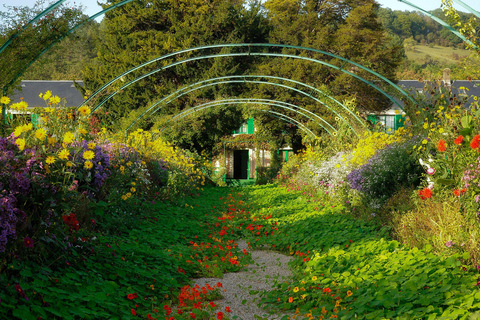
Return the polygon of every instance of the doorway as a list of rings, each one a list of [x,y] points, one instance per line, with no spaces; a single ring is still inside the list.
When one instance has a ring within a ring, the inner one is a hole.
[[[234,179],[248,179],[248,171],[249,151],[247,150],[234,150],[234,160],[233,164],[234,168]]]

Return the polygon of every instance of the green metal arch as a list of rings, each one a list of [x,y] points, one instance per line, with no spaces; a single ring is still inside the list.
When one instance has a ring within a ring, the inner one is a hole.
[[[93,15],[89,17],[69,30],[61,37],[57,40],[45,48],[33,59],[17,74],[16,78],[10,81],[6,87],[8,87],[14,83],[18,78],[22,76],[24,72],[44,54],[48,51],[55,45],[61,41],[66,37],[77,30],[81,27],[86,23],[93,20],[99,16],[105,13],[132,1],[135,0],[125,0],[121,2],[113,5],[105,9],[100,11]],[[58,2],[66,1],[67,0],[62,0]],[[1,52],[4,50],[0,50],[0,54]]]
[[[155,107],[163,102],[167,104],[180,97],[193,91],[203,88],[211,86],[220,84],[235,83],[242,83],[246,82],[253,83],[266,84],[278,86],[293,90],[302,94],[308,97],[325,106],[338,116],[351,128],[353,132],[358,135],[355,131],[346,120],[333,110],[327,105],[320,100],[301,90],[283,84],[251,80],[245,79],[245,76],[232,76],[228,77],[222,77],[201,81],[180,89],[171,94],[156,102],[151,106],[144,112],[125,130],[125,134],[127,134],[128,130],[139,120],[148,112]],[[305,109],[303,110],[308,113],[313,115],[326,124],[332,129],[336,132],[336,129],[323,119],[317,115]],[[232,77],[240,78],[243,80],[236,80],[220,81],[202,85],[201,84],[212,81],[221,80],[227,79]],[[157,107],[152,113],[152,114],[158,111],[162,107]],[[198,87],[191,89],[189,89],[198,85]],[[182,93],[181,92],[187,90],[187,91]],[[327,128],[326,130],[331,133]]]
[[[256,104],[277,106],[283,108],[291,110],[295,112],[304,116],[310,120],[314,121],[328,132],[326,128],[322,124],[318,122],[314,119],[298,110],[295,110],[295,108],[300,108],[296,105],[276,100],[264,99],[224,99],[222,100],[218,100],[212,101],[198,105],[192,107],[188,109],[182,111],[167,121],[159,131],[160,133],[164,131],[168,123],[172,121],[176,121],[186,116],[187,116],[193,112],[214,106],[220,105],[239,104]]]
[[[307,60],[322,64],[352,76],[360,80],[380,92],[401,108],[401,105],[393,98],[372,83],[357,75],[347,71],[342,66],[340,67],[327,63],[321,60],[299,56],[291,55],[263,53],[253,53],[249,51],[253,47],[271,47],[290,48],[300,50],[305,50],[323,54],[341,60],[345,63],[349,63],[376,76],[390,85],[413,103],[416,101],[403,90],[385,77],[370,69],[359,64],[337,55],[320,50],[306,47],[278,44],[271,44],[253,43],[251,44],[223,44],[203,46],[181,50],[155,58],[126,71],[116,77],[105,84],[91,95],[81,106],[87,103],[102,91],[116,81],[132,72],[150,64],[184,53],[206,49],[232,47],[245,47],[249,49],[246,53],[219,54],[208,56],[204,56],[193,58],[183,60],[155,70],[134,80],[137,81],[164,69],[179,64],[192,61],[209,58],[253,55],[262,56],[266,56],[287,57]],[[107,100],[112,96],[114,95],[110,95]]]
[[[132,126],[146,114],[158,105],[176,94],[189,89],[190,88],[210,82],[220,80],[233,79],[242,79],[241,83],[242,82],[250,82],[245,80],[248,78],[265,78],[278,80],[290,82],[301,85],[307,88],[312,92],[316,92],[322,96],[330,99],[341,106],[345,110],[349,113],[362,125],[366,127],[365,123],[360,119],[347,107],[338,101],[334,98],[326,94],[322,91],[312,86],[310,86],[301,82],[285,78],[271,76],[257,75],[246,75],[244,76],[228,76],[209,79],[192,84],[182,88],[178,90],[166,97],[158,101],[151,106],[138,117],[128,128]],[[344,118],[329,106],[322,101],[317,99],[311,95],[301,90],[300,91],[290,86],[283,86],[287,88],[294,90],[301,93],[318,102],[334,113],[337,116],[346,123],[349,124]],[[156,108],[152,113],[155,113],[160,108]],[[166,105],[173,100],[173,99],[166,102]],[[91,111],[94,112],[100,105]],[[349,125],[351,129],[355,132],[355,130]],[[188,93],[192,91],[188,91]],[[183,95],[187,93],[181,94]]]
[[[226,55],[219,55],[193,58],[170,64],[162,68],[150,72],[130,81],[121,87],[116,91],[112,93],[92,109],[92,113],[98,109],[105,103],[119,92],[123,91],[125,89],[134,83],[151,75],[162,70],[172,67],[176,65],[184,63],[188,61],[192,61],[201,59],[208,58],[223,56],[228,56],[237,55],[239,54],[228,54]],[[364,126],[366,126],[363,121],[344,105],[337,100],[333,97],[314,87],[301,82],[290,79],[272,76],[268,76],[264,75],[260,76],[256,75],[245,75],[241,76],[228,76],[224,78],[233,77],[239,77],[243,78],[250,77],[261,77],[293,82],[307,87],[312,91],[316,91],[325,97],[326,97],[338,104],[345,110],[351,114],[355,119]],[[84,105],[88,101],[85,101],[80,107]],[[342,120],[345,120],[341,116],[337,114]],[[322,101],[321,103],[326,106]],[[138,118],[135,122],[140,119]],[[148,108],[147,112],[150,110]],[[327,108],[331,108],[327,106]],[[144,115],[143,113],[141,117]]]
[[[469,6],[463,2],[459,0],[452,0],[456,3],[457,3],[469,11],[477,17],[480,18],[480,12],[477,11]]]
[[[420,11],[424,14],[428,16],[449,30],[458,37],[460,38],[474,48],[478,48],[478,47],[462,35],[448,24],[442,20],[435,16],[429,12],[405,0],[397,0],[416,9]],[[463,2],[461,4],[465,6],[466,6]],[[469,8],[472,10],[471,8],[467,6]]]
[[[183,60],[178,62],[172,63],[166,66],[152,71],[148,73],[134,79],[130,81],[108,96],[101,102],[97,106],[93,108],[92,113],[99,108],[110,99],[118,93],[122,91],[134,83],[151,75],[158,72],[183,63],[204,59],[221,57],[244,56],[252,55],[271,56],[276,56],[296,58],[314,61],[319,61],[314,59],[289,55],[282,54],[248,53],[235,53],[231,54],[221,54],[205,56],[191,58]],[[344,70],[342,71],[353,76],[368,84],[387,97],[395,104],[397,104],[403,111],[403,108],[396,100],[381,89],[375,85],[364,79],[354,74]],[[321,62],[319,63],[324,64],[337,68],[337,67],[327,63]],[[88,99],[80,106],[80,107],[87,103]],[[357,120],[361,122],[361,120],[354,115],[357,119]],[[329,97],[333,100],[335,98]],[[347,108],[343,107],[350,112]]]
[[[275,117],[288,122],[295,125],[302,130],[311,135],[315,137],[317,136],[309,129],[305,125],[293,118],[277,112],[270,110],[259,110],[259,111],[271,113]],[[173,118],[168,120],[170,121],[175,119],[175,121],[179,120],[197,111],[212,107],[231,104],[232,103],[215,101],[218,103],[213,103],[201,105],[188,109],[186,113],[182,112],[183,113],[178,114]],[[163,130],[159,130],[159,133],[163,132],[165,128]]]
[[[10,37],[0,48],[0,53],[1,53],[11,44],[13,40],[22,34],[27,28],[40,19],[40,18],[48,13],[53,10],[67,0],[60,0],[46,8],[46,9],[36,16],[31,20],[16,33],[11,36]]]

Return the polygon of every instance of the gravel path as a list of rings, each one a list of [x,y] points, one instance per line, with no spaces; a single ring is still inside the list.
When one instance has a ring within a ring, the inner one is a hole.
[[[224,274],[223,279],[215,278],[206,278],[194,279],[195,283],[202,287],[208,283],[213,284],[221,282],[226,292],[222,292],[224,299],[214,302],[218,306],[217,310],[225,312],[225,306],[230,307],[231,311],[228,315],[229,319],[237,315],[236,319],[249,320],[259,319],[258,317],[269,320],[280,319],[286,315],[290,316],[293,314],[271,314],[267,311],[257,306],[259,299],[258,295],[250,294],[248,291],[271,290],[276,278],[278,282],[287,281],[291,277],[291,273],[287,264],[293,258],[278,253],[266,250],[260,250],[250,251],[244,241],[240,239],[238,246],[240,250],[247,249],[251,253],[254,263],[248,266],[245,271]],[[247,302],[242,304],[245,299]]]

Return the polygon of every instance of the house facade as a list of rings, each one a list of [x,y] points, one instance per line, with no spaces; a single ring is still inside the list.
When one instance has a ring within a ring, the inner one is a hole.
[[[214,165],[218,171],[224,166],[226,180],[246,180],[257,179],[258,174],[257,169],[261,167],[263,168],[270,167],[272,158],[271,151],[264,147],[257,151],[254,146],[255,144],[253,139],[255,131],[254,119],[252,118],[242,124],[239,129],[235,130],[232,135],[232,140],[226,140],[223,142],[225,163],[223,165],[220,160],[214,160]],[[293,154],[293,149],[288,146],[276,151],[281,161],[287,161]],[[233,147],[229,144],[235,143]]]

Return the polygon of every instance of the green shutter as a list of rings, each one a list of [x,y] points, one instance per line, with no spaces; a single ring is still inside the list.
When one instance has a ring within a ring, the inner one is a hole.
[[[34,127],[37,127],[38,125],[38,121],[39,115],[37,114],[31,114],[31,122]]]
[[[396,115],[395,118],[395,130],[397,130],[399,128],[404,126],[405,122],[405,117],[402,117],[402,115]]]
[[[247,133],[250,134],[254,134],[254,118],[250,118],[248,121],[247,128]]]

